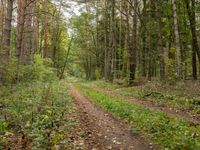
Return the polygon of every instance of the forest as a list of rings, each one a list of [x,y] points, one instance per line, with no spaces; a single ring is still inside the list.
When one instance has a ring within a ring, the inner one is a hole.
[[[137,150],[200,150],[200,0],[195,0],[0,0],[0,150]]]

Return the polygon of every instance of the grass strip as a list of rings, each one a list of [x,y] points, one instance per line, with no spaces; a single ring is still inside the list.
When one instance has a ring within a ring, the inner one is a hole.
[[[182,109],[187,110],[191,113],[195,115],[199,115],[200,113],[200,97],[198,98],[194,98],[191,91],[190,95],[187,90],[187,92],[186,93],[182,86],[179,89],[176,85],[174,89],[172,89],[165,85],[157,84],[153,82],[142,86],[125,87],[111,83],[106,82],[99,80],[101,81],[86,82],[87,86],[95,86],[101,89],[104,89],[112,91],[114,93],[119,96],[128,96],[133,97],[144,100],[151,101],[160,105],[166,105],[170,107],[175,107],[179,109]]]

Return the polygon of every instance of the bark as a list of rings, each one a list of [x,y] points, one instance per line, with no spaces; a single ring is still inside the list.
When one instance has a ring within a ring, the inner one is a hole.
[[[112,43],[112,47],[111,45],[112,51],[112,61],[111,68],[112,72],[111,70],[112,74],[112,79],[115,79],[116,77],[116,59],[117,61],[116,55],[117,57],[116,53],[117,53],[116,51],[117,47],[116,43],[117,45],[116,37],[117,39],[116,34],[116,24],[117,26],[116,22],[117,24],[116,19],[116,1],[114,0],[112,0],[112,21],[111,26],[112,32],[111,34],[112,38],[111,36]]]
[[[113,57],[112,59],[113,49],[113,1],[109,1],[111,2],[108,2],[108,6],[109,10],[110,10],[112,11],[108,12],[107,18],[109,14],[108,28],[109,26],[108,31],[109,31],[108,34],[109,35],[108,40],[108,51],[107,60],[107,64],[108,78],[106,78],[110,81],[112,81],[113,76],[112,75],[112,61]]]
[[[94,43],[93,41],[96,51],[95,56],[96,58],[95,71],[99,71],[101,78],[103,74],[104,69],[103,71],[103,67],[101,61],[101,57],[102,51],[105,51],[102,48],[102,44],[100,44],[99,40],[101,37],[100,27],[101,27],[99,23],[100,21],[100,17],[99,19],[100,14],[100,10],[99,7],[100,1],[98,0],[96,0],[96,37],[93,38],[94,40],[93,39]],[[95,77],[96,79],[96,74]],[[92,34],[94,34],[93,32]]]
[[[103,8],[103,13],[104,29],[104,75],[105,79],[108,79],[109,75],[109,59],[108,61],[109,54],[107,45],[108,41],[108,35],[107,37],[108,33],[108,25],[107,10],[107,3],[109,3],[105,0],[103,1],[102,10]]]
[[[8,64],[9,60],[10,45],[11,37],[12,18],[13,6],[13,0],[7,0],[7,9],[5,19],[4,35],[4,40],[2,50],[0,52],[0,63],[2,66],[0,69],[0,80],[3,80],[3,82],[7,82],[5,81],[5,77],[6,73],[5,66]]]
[[[7,0],[7,12],[5,20],[5,24],[4,35],[5,40],[4,38],[4,47],[5,51],[4,56],[5,61],[8,62],[9,56],[10,47],[11,35],[11,29],[12,25],[11,22],[12,24],[13,4],[13,0]]]
[[[4,22],[4,1],[2,0],[0,2],[0,51],[2,49],[3,43],[3,36]]]
[[[44,2],[45,6],[44,4],[46,14],[45,12],[44,30],[44,39],[43,52],[43,56],[44,58],[48,56],[48,42],[47,44],[48,36],[48,29],[49,31],[48,26],[48,16],[47,11],[48,13],[48,6],[47,8],[48,2],[48,0],[45,0],[45,4]]]
[[[176,0],[172,0],[173,9],[173,13],[174,27],[175,42],[176,54],[176,60],[177,70],[178,78],[182,78],[182,67],[181,52],[180,39],[178,27],[178,22],[177,7]]]
[[[138,18],[137,14],[138,4],[138,0],[135,0],[134,3],[134,12],[132,20],[133,19],[132,35],[132,41],[130,47],[130,78],[129,83],[132,84],[135,79],[136,65],[136,61],[137,45],[137,24]]]
[[[33,38],[32,37],[33,28],[32,27],[33,9],[33,3],[31,3],[31,0],[28,0],[27,3],[29,4],[26,8],[25,21],[24,34],[24,38],[23,43],[24,41],[23,47],[24,45],[23,50],[23,62],[24,60],[23,64],[30,64],[31,62],[32,45]]]
[[[119,35],[119,46],[121,50],[122,46],[122,35],[123,29],[122,31],[123,23],[123,14],[122,13],[123,7],[122,3],[123,5],[122,0],[119,1],[120,9],[120,22]]]
[[[24,34],[23,30],[24,32],[25,18],[25,11],[26,1],[24,0],[18,0],[17,3],[17,7],[18,5],[17,10],[17,41],[16,52],[16,56],[18,60],[18,65],[23,62],[23,57],[22,59],[23,53],[23,48],[22,50],[23,46]]]
[[[141,32],[142,44],[141,59],[141,73],[143,77],[146,77],[146,61],[147,45],[147,25],[146,27],[147,23],[147,4],[146,0],[143,0],[143,15],[142,19],[143,25],[141,27]]]
[[[191,5],[190,7],[190,2],[189,0],[185,0],[186,5],[189,18],[190,24],[190,28],[192,36],[192,61],[193,75],[193,79],[197,80],[197,69],[196,58],[196,54],[197,54],[199,62],[200,62],[200,51],[197,38],[196,27],[196,22],[195,7],[195,0],[191,0]]]
[[[152,1],[150,0],[149,3],[148,8],[149,6],[148,19],[148,23],[149,21],[148,28],[148,76],[147,74],[149,82],[151,80],[152,72],[152,44],[151,40],[152,40],[151,36],[151,32],[152,28],[151,30],[152,22],[151,18],[152,12],[151,14],[152,8]]]
[[[40,22],[39,19],[39,15],[38,14],[34,16],[33,24],[34,28],[33,26],[34,30],[33,28],[34,32],[33,30],[34,33],[33,38],[34,39],[33,44],[33,53],[34,55],[37,51],[38,53],[39,47],[38,48],[39,44],[38,45],[39,38],[39,26]],[[35,2],[34,11],[37,12],[38,11],[37,8],[37,2]]]
[[[192,75],[194,80],[197,80],[197,66],[196,53],[195,51],[192,51],[192,67],[193,71],[192,69]]]
[[[162,81],[165,77],[165,68],[164,53],[163,41],[162,34],[162,30],[161,11],[160,6],[161,4],[159,0],[156,0],[156,6],[157,12],[156,10],[157,24],[158,40],[158,47],[160,54],[160,78]]]
[[[130,22],[129,24],[130,20],[129,18],[130,16],[130,6],[128,2],[125,2],[126,9],[125,7],[126,13],[125,11],[126,17],[126,27],[125,42],[125,49],[128,50],[129,50],[130,42]]]
[[[98,43],[99,39],[99,0],[97,0],[96,3],[96,40],[95,41],[96,45],[95,43],[96,55],[96,66],[99,70],[100,67],[99,54],[99,41]]]
[[[125,52],[124,53],[128,54],[130,49],[130,5],[128,1],[124,1],[125,21],[124,25],[125,27],[124,26],[125,32],[124,47]],[[131,67],[127,65],[129,65],[129,58],[127,55],[124,55],[123,60],[123,76],[126,77],[127,77],[127,73],[130,69],[128,68]],[[128,61],[124,61],[127,60],[128,60]]]
[[[124,43],[123,40],[123,36],[124,22],[124,18],[122,13],[123,11],[123,1],[121,0],[119,1],[120,9],[120,20],[119,35],[119,47],[118,62],[118,70],[120,71],[119,78],[121,78],[123,74],[122,75],[123,63],[123,53],[124,49],[123,44]]]

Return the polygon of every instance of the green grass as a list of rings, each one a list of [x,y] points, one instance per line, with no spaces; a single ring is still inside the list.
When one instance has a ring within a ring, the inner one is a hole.
[[[126,87],[102,81],[95,81],[93,82],[87,82],[84,84],[90,87],[90,86],[97,87],[101,89],[108,90],[109,90],[115,93],[116,95],[121,96],[129,96],[144,100],[149,100],[154,102],[158,104],[164,104],[169,106],[176,107],[180,109],[184,109],[188,110],[193,114],[200,114],[200,98],[199,91],[198,91],[200,88],[198,84],[190,83],[189,85],[191,86],[186,86],[189,84],[179,83],[175,84],[177,85],[171,86],[167,85],[156,82],[151,82],[147,83],[144,85],[138,86]]]
[[[63,82],[57,82],[49,83],[39,82],[25,83],[19,84],[10,89],[5,90],[3,94],[0,99],[1,111],[0,115],[0,149],[4,149],[1,146],[9,145],[8,137],[14,135],[18,133],[24,133],[32,142],[32,149],[38,149],[36,150],[45,149],[50,147],[52,148],[56,145],[64,146],[64,147],[68,145],[65,135],[69,131],[72,126],[68,124],[73,124],[74,121],[66,115],[70,114],[72,101],[71,97],[67,93],[67,84]],[[66,124],[65,128],[62,127]]]
[[[153,143],[159,145],[163,149],[171,149],[178,150],[176,149],[192,150],[196,150],[200,149],[200,125],[195,125],[181,119],[178,119],[174,117],[169,116],[164,113],[152,111],[142,106],[129,103],[118,98],[107,95],[104,93],[99,92],[86,86],[83,84],[76,84],[75,86],[82,92],[106,110],[112,113],[116,117],[128,122],[132,128],[133,132],[137,132],[139,130],[151,139]]]

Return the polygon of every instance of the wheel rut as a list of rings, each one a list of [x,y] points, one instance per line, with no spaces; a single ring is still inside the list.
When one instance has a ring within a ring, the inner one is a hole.
[[[115,118],[110,114],[108,113],[92,102],[85,96],[78,91],[75,87],[71,86],[69,90],[69,91],[73,97],[76,108],[77,113],[78,113],[81,125],[84,130],[85,138],[84,144],[85,144],[88,150],[122,150],[144,150],[155,149],[150,142],[143,137],[141,135],[137,134],[134,135],[126,124]]]
[[[200,115],[192,115],[189,110],[180,109],[172,106],[168,106],[164,104],[161,105],[157,104],[151,100],[146,100],[140,99],[130,96],[123,96],[114,92],[113,90],[109,89],[103,89],[96,86],[92,86],[92,88],[95,88],[95,90],[106,94],[110,96],[117,97],[121,99],[122,100],[124,100],[134,104],[137,104],[145,107],[153,111],[162,112],[168,114],[169,116],[173,116],[181,119],[189,121],[192,124],[199,125],[200,123]]]

